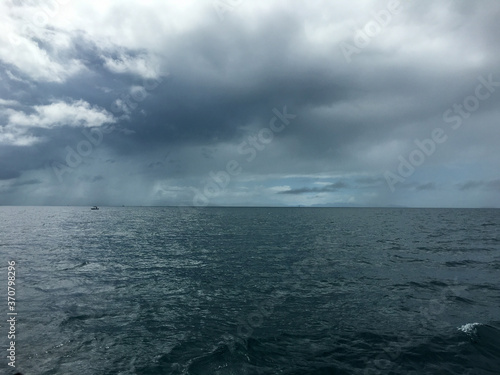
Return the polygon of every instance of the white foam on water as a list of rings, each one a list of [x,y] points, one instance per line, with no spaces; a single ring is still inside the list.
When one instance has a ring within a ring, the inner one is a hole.
[[[475,323],[468,323],[462,326],[457,328],[459,330],[467,334],[471,334],[475,332],[475,327],[476,327],[482,324],[477,322]]]

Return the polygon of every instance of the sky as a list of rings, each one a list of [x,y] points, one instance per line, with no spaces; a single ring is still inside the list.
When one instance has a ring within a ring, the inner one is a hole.
[[[316,206],[500,207],[500,27],[500,3],[496,0],[358,0],[342,1],[320,0],[233,0],[195,1],[141,0],[131,1],[7,0],[0,2],[0,205],[59,205]]]

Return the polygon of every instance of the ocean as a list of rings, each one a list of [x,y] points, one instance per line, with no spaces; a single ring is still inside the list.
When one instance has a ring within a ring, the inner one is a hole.
[[[178,374],[466,374],[500,374],[500,209],[324,208],[234,208],[106,207],[91,212],[90,207],[6,207],[0,207],[0,243],[2,291],[0,337],[3,353],[0,365],[1,374],[45,375]],[[14,310],[8,310],[8,261],[15,265]],[[11,328],[9,311],[15,311],[15,340],[7,339]],[[15,369],[9,357],[11,341],[15,342]]]

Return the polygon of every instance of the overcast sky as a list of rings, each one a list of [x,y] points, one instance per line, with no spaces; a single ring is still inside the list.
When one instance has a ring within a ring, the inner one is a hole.
[[[179,1],[151,0],[68,1],[4,0],[0,5],[0,205],[195,205],[485,207],[500,207],[500,2],[496,0],[389,1],[251,0]]]

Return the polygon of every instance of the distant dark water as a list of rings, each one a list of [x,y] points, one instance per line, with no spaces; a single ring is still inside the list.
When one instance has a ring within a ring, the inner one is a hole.
[[[0,284],[5,291],[7,259],[17,261],[18,334],[16,370],[28,375],[152,374],[500,374],[500,210],[396,209],[220,208],[198,209],[160,208],[102,208],[98,211],[80,207],[0,207]],[[6,324],[0,324],[2,349],[8,348]],[[0,312],[6,318],[7,301],[0,303]],[[0,369],[8,369],[6,358],[0,360]]]

